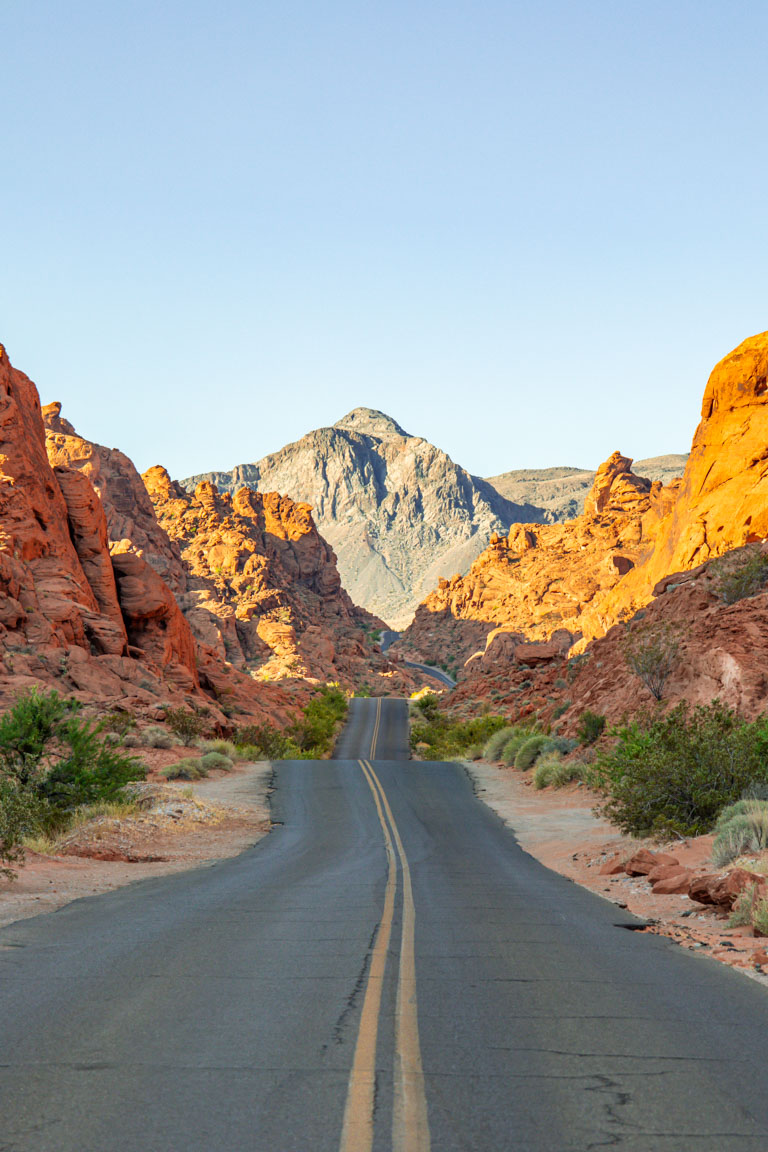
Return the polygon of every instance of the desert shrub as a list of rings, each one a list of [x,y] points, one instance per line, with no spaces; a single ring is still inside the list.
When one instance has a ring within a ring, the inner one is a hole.
[[[167,779],[172,780],[180,779],[183,780],[195,780],[209,775],[206,769],[199,758],[189,757],[185,757],[179,761],[166,767],[161,770],[161,775]]]
[[[24,862],[24,839],[39,830],[43,809],[42,801],[31,791],[5,781],[0,783],[0,876],[13,878],[15,874],[12,866]]]
[[[143,746],[143,741],[138,731],[128,731],[122,738],[122,742],[123,746],[133,748]]]
[[[415,748],[419,744],[427,746],[419,750],[424,759],[435,761],[465,758],[467,750],[478,744],[485,748],[491,736],[505,725],[504,717],[487,714],[467,720],[454,720],[438,709],[431,719],[413,724],[411,731],[411,747]]]
[[[768,936],[768,901],[764,898],[754,902],[752,912],[752,926],[763,936]]]
[[[298,748],[286,733],[267,723],[259,725],[254,724],[241,727],[237,732],[235,742],[241,757],[251,760],[272,760],[297,758],[300,754]]]
[[[718,701],[692,709],[682,703],[664,716],[647,713],[612,731],[616,744],[600,753],[592,769],[592,783],[605,792],[604,813],[623,831],[638,836],[671,831],[691,836],[710,831],[723,807],[736,801],[751,785],[768,783],[768,719],[763,718],[749,725]]]
[[[756,800],[742,800],[724,810],[716,826],[718,830],[713,846],[712,857],[715,867],[722,867],[744,854],[762,851],[768,847],[768,802]]]
[[[561,761],[557,762],[551,774],[551,786],[555,788],[559,788],[564,786],[569,783],[576,781],[584,781],[587,775],[586,770],[586,766],[583,762],[576,760],[570,761]]]
[[[758,551],[735,563],[732,557],[722,557],[712,566],[715,573],[714,588],[716,593],[725,603],[730,605],[744,598],[755,595],[762,591],[768,581],[768,556]]]
[[[629,668],[645,685],[657,701],[662,698],[664,687],[677,661],[679,642],[668,625],[644,625],[629,631],[623,646],[625,660]]]
[[[555,742],[547,735],[540,733],[529,737],[522,743],[515,756],[514,765],[517,770],[525,771],[532,767],[540,755],[544,752],[555,748]]]
[[[233,761],[239,758],[240,754],[237,747],[234,742],[221,738],[213,739],[200,742],[200,748],[203,753],[215,752],[227,757]]]
[[[555,767],[560,763],[560,758],[558,752],[553,752],[539,758],[535,766],[532,779],[534,788],[538,790],[548,787],[552,782],[552,778]]]
[[[593,744],[602,734],[605,728],[606,722],[606,717],[590,710],[585,710],[581,715],[577,729],[578,740],[581,745],[586,746]]]
[[[81,718],[79,703],[52,692],[45,694],[32,690],[19,697],[15,705],[0,718],[0,858],[7,874],[11,863],[21,860],[23,852],[22,840],[33,828],[40,832],[62,825],[72,811],[81,806],[115,798],[126,784],[146,776],[146,767],[134,757],[126,754],[116,732],[103,733],[103,725]]]
[[[173,734],[165,728],[159,725],[151,725],[144,729],[141,734],[144,744],[149,747],[164,749],[170,749],[174,744]]]
[[[306,758],[317,759],[328,753],[331,749],[338,725],[345,719],[348,709],[348,701],[346,695],[336,686],[326,685],[311,699],[303,709],[303,719],[290,727],[288,734]]]
[[[522,746],[531,736],[531,731],[527,731],[513,730],[513,734],[505,743],[503,747],[499,758],[506,767],[510,767],[514,765],[517,754]]]
[[[571,706],[571,701],[568,700],[561,703],[553,709],[552,717],[553,721],[559,719]]]
[[[101,722],[103,728],[107,731],[115,733],[121,736],[124,736],[136,727],[135,717],[130,713],[125,711],[115,710],[106,715]]]
[[[216,751],[212,751],[204,754],[201,758],[200,763],[206,772],[217,770],[222,771],[230,771],[233,767],[233,760],[228,756]]]
[[[440,715],[439,698],[433,694],[428,694],[414,701],[415,706],[424,718],[428,721],[436,719]]]
[[[483,747],[483,756],[486,760],[493,761],[500,759],[502,751],[506,743],[515,735],[517,730],[511,726],[504,726],[493,733],[485,743]]]
[[[476,761],[481,759],[483,754],[483,745],[479,743],[475,743],[468,747],[465,752],[465,758],[471,761]]]
[[[165,712],[166,722],[173,734],[177,736],[180,743],[186,746],[190,746],[205,733],[208,726],[206,714],[201,710],[183,707],[166,707]]]
[[[734,903],[728,922],[728,927],[736,927],[751,926],[757,893],[757,882],[739,894]]]

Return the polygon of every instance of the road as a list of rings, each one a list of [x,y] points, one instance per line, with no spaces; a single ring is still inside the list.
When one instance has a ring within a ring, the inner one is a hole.
[[[274,832],[244,855],[197,871],[136,884],[0,930],[0,1152],[507,1152],[576,1152],[607,1147],[633,1152],[762,1152],[768,1149],[768,994],[754,981],[646,933],[616,907],[543,868],[521,850],[495,815],[477,800],[458,765],[407,762],[404,701],[359,699],[332,762],[282,762],[275,771]]]
[[[421,672],[425,675],[436,680],[444,686],[452,688],[456,686],[456,681],[448,674],[434,666],[421,664],[406,660],[402,660],[405,665]],[[391,646],[399,637],[400,633],[389,630],[381,633],[380,646],[382,653],[386,653]]]

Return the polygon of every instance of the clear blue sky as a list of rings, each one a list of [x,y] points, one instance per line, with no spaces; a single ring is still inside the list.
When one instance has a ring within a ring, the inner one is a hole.
[[[141,469],[163,462],[176,477],[256,459],[361,404],[382,409],[478,474],[565,463],[595,465],[616,448],[636,457],[688,449],[710,367],[744,337],[767,328],[768,126],[768,5],[720,0],[410,1],[225,0],[5,0],[0,11],[2,129],[0,338],[13,359],[87,436],[129,452]]]

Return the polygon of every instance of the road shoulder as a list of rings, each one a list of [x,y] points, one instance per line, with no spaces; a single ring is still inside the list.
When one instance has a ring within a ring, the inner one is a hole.
[[[200,780],[192,787],[180,781],[149,785],[157,789],[151,806],[136,815],[89,826],[84,835],[69,838],[66,853],[51,856],[28,851],[26,861],[15,879],[0,878],[0,927],[41,913],[54,911],[77,899],[109,891],[139,880],[194,869],[238,854],[257,843],[271,829],[268,794],[273,771],[269,761],[235,766],[233,771]]]
[[[696,904],[685,895],[654,896],[645,878],[602,874],[600,868],[615,854],[625,860],[642,846],[658,852],[659,844],[626,836],[594,812],[598,796],[575,784],[559,790],[534,790],[530,779],[511,769],[479,761],[461,761],[478,798],[488,805],[514,834],[520,846],[542,864],[648,922],[647,931],[665,935],[683,947],[708,955],[748,974],[768,988],[768,966],[756,963],[761,953],[765,956],[766,940],[756,936],[751,928],[728,928],[727,920],[718,918],[715,909]],[[714,871],[709,860],[713,837],[707,836],[663,846],[687,866],[700,872]]]

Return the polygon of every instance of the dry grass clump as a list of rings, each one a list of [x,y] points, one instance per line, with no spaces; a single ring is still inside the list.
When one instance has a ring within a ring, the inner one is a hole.
[[[768,849],[768,801],[748,798],[740,800],[724,809],[717,821],[715,829],[716,835],[713,847],[712,858],[716,867],[723,867],[740,856],[750,853],[756,853]]]

